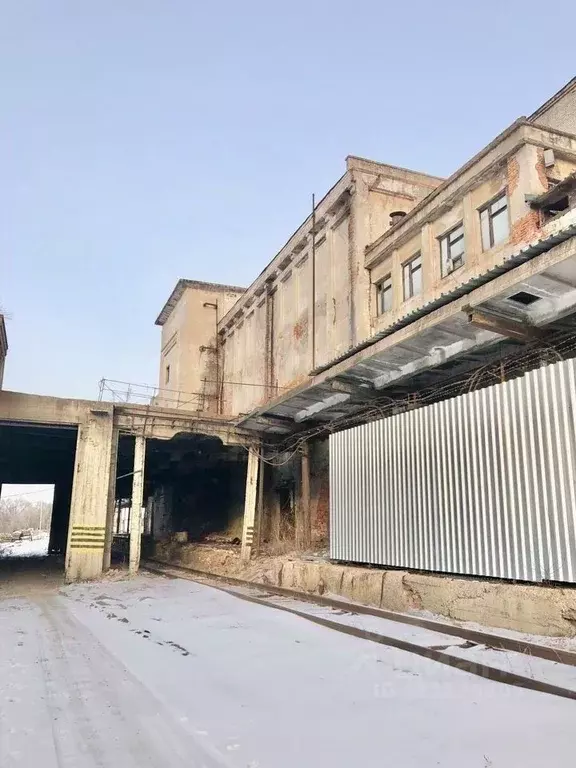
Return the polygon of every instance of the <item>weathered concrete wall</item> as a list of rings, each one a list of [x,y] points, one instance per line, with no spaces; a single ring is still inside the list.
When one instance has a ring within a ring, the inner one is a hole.
[[[441,179],[403,169],[382,165],[375,169],[373,164],[360,158],[351,157],[346,161],[353,180],[354,192],[351,197],[351,234],[350,239],[353,245],[349,268],[352,274],[351,287],[353,298],[353,311],[350,318],[352,326],[349,346],[353,346],[370,335],[372,310],[370,273],[365,268],[365,249],[391,228],[390,213],[400,211],[409,212],[439,186]],[[334,353],[325,362],[335,358]]]
[[[471,621],[494,627],[550,636],[576,636],[576,588],[567,588],[495,582],[414,573],[398,570],[391,571],[340,565],[319,560],[307,561],[283,557],[259,558],[244,565],[236,553],[191,545],[165,544],[157,547],[155,556],[161,560],[183,565],[201,571],[284,587],[313,594],[329,594],[367,605],[403,612],[425,610],[460,621]]]
[[[224,385],[224,405],[226,413],[235,414],[248,412],[268,399],[302,383],[314,367],[324,364],[344,352],[368,334],[370,315],[369,309],[370,281],[364,266],[364,248],[390,226],[390,212],[401,210],[407,211],[439,184],[441,179],[350,156],[345,175],[317,206],[315,221],[314,256],[312,248],[312,220],[309,216],[255,282],[220,323],[224,355],[224,380],[237,383]],[[314,300],[312,294],[313,270],[315,275]]]
[[[110,403],[107,407],[103,404],[102,410],[97,413],[91,412],[79,426],[76,453],[66,557],[66,580],[72,581],[99,577],[102,573],[108,503],[108,495],[110,478],[113,430],[113,408]]]
[[[234,304],[242,294],[242,290],[233,290],[229,287],[190,281],[183,289],[173,308],[162,323],[158,405],[193,410],[217,411],[218,388],[216,384],[221,362],[218,357],[216,323]],[[212,305],[217,304],[217,309]]]

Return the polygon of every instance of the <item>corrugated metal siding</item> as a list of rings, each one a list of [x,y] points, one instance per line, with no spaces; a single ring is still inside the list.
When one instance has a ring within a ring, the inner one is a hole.
[[[330,436],[330,555],[335,559],[435,571],[535,581],[548,580],[576,582],[576,444],[575,425],[576,403],[576,362],[568,360],[533,371],[521,378]]]

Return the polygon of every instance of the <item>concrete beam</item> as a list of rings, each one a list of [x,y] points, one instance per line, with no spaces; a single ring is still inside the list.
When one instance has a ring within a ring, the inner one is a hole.
[[[477,308],[466,308],[469,324],[475,327],[490,331],[499,335],[523,341],[529,341],[542,336],[543,332],[539,329],[524,323],[518,322],[490,312]]]
[[[385,373],[375,379],[374,388],[378,390],[382,389],[405,378],[412,376],[422,371],[434,368],[471,350],[476,350],[497,341],[501,338],[497,333],[486,331],[479,331],[473,339],[465,339],[443,347],[437,347],[431,350],[429,354],[422,357],[401,367],[398,371]]]
[[[18,392],[7,391],[3,390],[0,394],[0,422],[23,424],[76,425],[85,421],[93,410],[100,413],[105,412],[111,415],[113,411],[113,403],[41,396]]]
[[[141,550],[142,522],[142,512],[143,498],[146,442],[146,438],[140,435],[135,438],[132,494],[130,520],[129,563],[129,570],[132,575],[139,570]]]
[[[298,423],[308,419],[316,414],[350,399],[351,395],[347,393],[338,393],[328,397],[324,400],[316,403],[296,413],[293,420]]]

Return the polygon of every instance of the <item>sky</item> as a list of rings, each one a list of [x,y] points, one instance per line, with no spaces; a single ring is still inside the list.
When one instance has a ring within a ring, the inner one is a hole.
[[[312,192],[321,197],[344,172],[346,155],[353,154],[442,176],[450,174],[516,118],[530,113],[576,73],[573,44],[576,10],[573,0],[557,0],[550,14],[539,4],[521,1],[384,3],[380,1],[293,0],[289,3],[173,0],[3,0],[0,4],[0,304],[6,315],[9,346],[4,386],[8,389],[59,396],[97,398],[100,378],[156,384],[161,331],[153,323],[179,277],[248,286],[309,212]]]
[[[54,485],[24,484],[2,484],[0,491],[0,499],[17,498],[25,499],[34,502],[42,501],[52,503],[54,492]]]

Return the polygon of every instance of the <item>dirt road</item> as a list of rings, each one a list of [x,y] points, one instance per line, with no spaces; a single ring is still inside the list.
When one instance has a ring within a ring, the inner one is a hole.
[[[132,580],[38,590],[0,599],[0,661],[1,701],[0,764],[4,768],[39,766],[43,768],[180,768],[241,768],[336,767],[393,765],[397,768],[463,768],[499,768],[573,765],[575,703],[490,682],[409,654],[336,633],[282,612],[247,603],[212,588],[186,581],[142,576]]]

